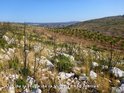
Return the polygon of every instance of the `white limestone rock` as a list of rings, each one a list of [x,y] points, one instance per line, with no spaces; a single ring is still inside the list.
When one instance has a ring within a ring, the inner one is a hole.
[[[69,89],[67,85],[61,84],[60,83],[59,89],[59,93],[68,93],[68,89]]]
[[[49,68],[53,68],[55,66],[52,64],[53,63],[49,61],[46,57],[42,56],[40,57],[42,58],[36,58],[36,62],[40,63],[47,66]]]
[[[6,43],[10,44],[14,44],[15,43],[15,39],[13,38],[11,39]]]
[[[15,39],[13,38],[10,39],[8,36],[4,35],[3,38],[6,42],[7,41],[8,44],[12,44],[15,43]]]
[[[35,53],[36,53],[40,52],[41,48],[42,48],[40,43],[39,43],[35,45],[34,44],[34,49]]]
[[[120,69],[116,67],[113,67],[111,70],[112,74],[113,74],[117,77],[123,77],[124,75],[124,71],[123,71]]]
[[[33,78],[29,76],[28,76],[26,81],[28,82],[29,87],[31,87],[35,81],[34,78]]]
[[[36,93],[42,93],[42,90],[38,88],[36,89]]]
[[[91,69],[90,74],[91,79],[96,79],[97,78],[97,74],[92,70]]]
[[[84,75],[79,76],[79,80],[84,81],[85,81],[89,78],[85,75],[87,74],[82,74]]]
[[[6,54],[10,56],[12,58],[14,56],[15,48],[9,48]]]
[[[2,61],[3,60],[9,61],[11,59],[8,55],[4,54],[3,57]]]
[[[8,42],[10,40],[8,36],[4,35],[3,38],[4,40]]]
[[[16,48],[10,48],[7,50],[8,49],[3,50],[8,52],[4,52],[4,54],[0,54],[0,59],[5,61],[9,61],[10,60],[14,57],[15,49]]]
[[[61,72],[60,71],[59,76],[62,80],[67,79],[75,75],[73,74],[75,73],[69,73]]]
[[[118,88],[117,88],[115,93],[124,93],[124,84],[120,84],[122,85]]]
[[[98,67],[100,65],[96,62],[92,62],[92,66],[94,67]]]
[[[27,88],[26,87],[22,93],[30,93],[30,90]]]
[[[8,93],[15,93],[15,87],[12,85],[11,84],[8,88]]]

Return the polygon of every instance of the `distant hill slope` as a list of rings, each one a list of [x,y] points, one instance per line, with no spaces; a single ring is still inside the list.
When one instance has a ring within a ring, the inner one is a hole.
[[[75,23],[79,23],[75,21],[71,22],[62,22],[50,23],[27,23],[25,24],[38,26],[44,27],[53,28],[59,28],[64,27],[75,24]]]
[[[124,15],[122,16],[116,16],[108,17],[97,19],[86,21],[77,23],[73,25],[67,27],[74,29],[83,29],[93,31],[99,31],[108,35],[111,35],[118,36],[116,35],[120,36],[124,36]]]

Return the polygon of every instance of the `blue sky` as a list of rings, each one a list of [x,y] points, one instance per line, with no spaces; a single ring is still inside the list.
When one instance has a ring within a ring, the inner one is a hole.
[[[58,22],[76,21],[80,21],[92,19],[104,17],[109,16],[119,15],[123,15],[124,13],[124,0],[0,0],[0,21],[20,22]]]

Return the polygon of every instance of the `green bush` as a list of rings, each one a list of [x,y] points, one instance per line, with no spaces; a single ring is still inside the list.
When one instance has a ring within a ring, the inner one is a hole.
[[[63,55],[58,55],[55,59],[55,61],[56,67],[58,71],[70,72],[73,66],[73,65],[68,57],[67,57]],[[58,60],[58,61],[57,62],[57,60]]]
[[[21,74],[26,77],[27,76],[31,73],[30,72],[29,68],[25,68],[21,69]]]
[[[21,80],[20,78],[16,80],[16,85],[20,86],[21,88],[22,90],[25,85],[26,85],[26,81],[22,79]]]

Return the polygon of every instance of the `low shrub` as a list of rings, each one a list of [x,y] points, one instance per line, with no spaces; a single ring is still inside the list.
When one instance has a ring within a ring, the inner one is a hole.
[[[54,59],[56,66],[57,70],[61,72],[62,71],[66,72],[70,72],[72,70],[73,64],[74,63],[71,63],[70,59],[67,57],[63,55],[58,55],[58,57],[57,55],[55,59],[54,57],[55,61]]]

